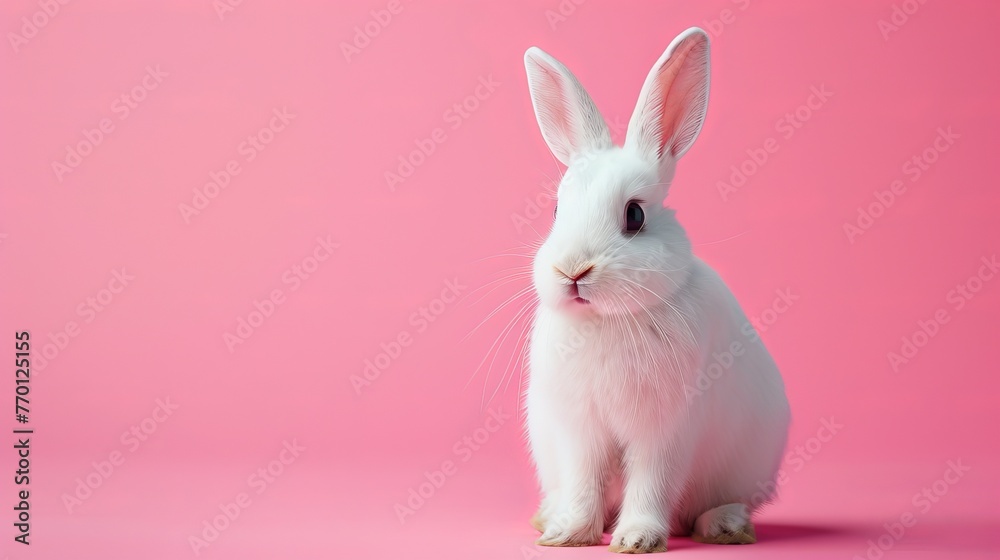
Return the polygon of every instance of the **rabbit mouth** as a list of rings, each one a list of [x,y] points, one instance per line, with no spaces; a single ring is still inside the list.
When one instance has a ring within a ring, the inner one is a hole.
[[[583,297],[579,289],[586,284],[581,284],[575,281],[568,286],[568,297],[572,303],[589,304],[591,301]]]

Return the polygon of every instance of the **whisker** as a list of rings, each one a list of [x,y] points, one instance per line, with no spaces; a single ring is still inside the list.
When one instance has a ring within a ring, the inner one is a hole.
[[[529,307],[532,302],[530,300],[523,303],[520,309],[501,331],[497,336],[493,343],[488,350],[472,375],[465,385],[463,389],[467,389],[469,385],[477,375],[498,344],[503,333],[507,331],[525,309]]]
[[[504,392],[506,392],[509,381],[513,376],[513,371],[509,377],[507,373],[515,356],[521,351],[521,348],[524,344],[524,335],[527,328],[531,326],[530,316],[526,315],[524,316],[529,318],[522,327],[520,333],[515,341],[514,351],[512,353],[505,366],[500,380],[490,397],[488,402],[492,402],[505,378],[507,378],[507,382],[504,386]]]
[[[462,297],[459,301],[463,303],[474,294],[494,284],[497,284],[473,303],[472,305],[478,304],[497,289],[510,283],[515,281],[529,279],[532,277],[532,272],[518,271],[504,277],[490,281],[474,290]]]
[[[748,230],[721,240],[714,241],[695,244],[692,244],[692,246],[698,246],[711,245],[725,242],[743,236],[751,230]]]
[[[518,312],[514,317],[501,332],[502,338],[499,339],[499,346],[495,342],[496,352],[493,352],[493,345],[490,350],[493,354],[493,358],[490,362],[484,381],[481,405],[485,410],[486,401],[485,396],[489,378],[497,357],[507,338],[519,320],[533,310],[532,303],[530,299]],[[504,378],[501,378],[501,385]]]
[[[502,308],[515,299],[524,295],[533,289],[533,286],[528,286],[523,288],[503,302],[499,305],[490,313],[475,327],[466,335],[461,339],[461,343],[465,341],[480,328],[481,328],[483,324],[499,312]]]

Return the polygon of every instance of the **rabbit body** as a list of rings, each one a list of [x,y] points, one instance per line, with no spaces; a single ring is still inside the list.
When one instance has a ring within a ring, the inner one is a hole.
[[[532,524],[542,531],[539,545],[576,546],[598,544],[605,529],[613,529],[611,549],[620,552],[665,551],[669,534],[691,534],[699,541],[718,543],[748,543],[756,540],[750,518],[754,510],[771,499],[788,432],[789,408],[779,370],[728,288],[714,271],[691,253],[691,246],[673,211],[661,205],[674,175],[675,164],[698,135],[704,117],[708,88],[708,38],[701,30],[691,29],[677,37],[654,67],[641,92],[624,147],[612,146],[607,128],[586,92],[563,65],[535,47],[525,54],[533,105],[545,140],[568,169],[559,187],[557,214],[552,230],[534,258],[533,277],[539,300],[530,339],[530,375],[525,402],[529,440],[544,497]]]

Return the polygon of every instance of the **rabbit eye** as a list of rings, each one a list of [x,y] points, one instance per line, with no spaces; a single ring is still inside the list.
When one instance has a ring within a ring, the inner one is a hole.
[[[553,217],[554,219],[557,215],[557,212],[558,206],[556,205],[553,210]]]
[[[644,223],[644,213],[639,203],[633,201],[627,205],[625,213],[625,228],[626,232],[633,233],[639,232]]]

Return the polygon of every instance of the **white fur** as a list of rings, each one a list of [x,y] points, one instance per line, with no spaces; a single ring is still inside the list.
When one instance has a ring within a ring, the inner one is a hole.
[[[678,158],[694,143],[704,121],[709,81],[708,37],[694,27],[677,37],[652,69],[641,92],[624,147],[612,146],[605,122],[584,89],[565,67],[537,48],[528,49],[525,60],[532,100],[545,141],[568,169],[558,189],[558,211],[551,232],[534,258],[533,277],[540,304],[535,316],[530,344],[530,378],[526,401],[529,438],[543,494],[538,517],[544,528],[541,545],[596,545],[605,526],[615,526],[611,549],[632,552],[663,550],[668,534],[686,534],[698,528],[708,531],[731,530],[733,512],[751,512],[767,500],[787,437],[789,410],[780,373],[727,287],[712,269],[691,254],[691,245],[672,211],[662,206]],[[638,234],[623,233],[624,208],[633,200],[641,201],[646,223]],[[578,281],[577,292],[571,292],[571,278],[591,266],[593,270]],[[697,377],[715,363],[716,378]],[[576,294],[590,302],[573,301]]]

